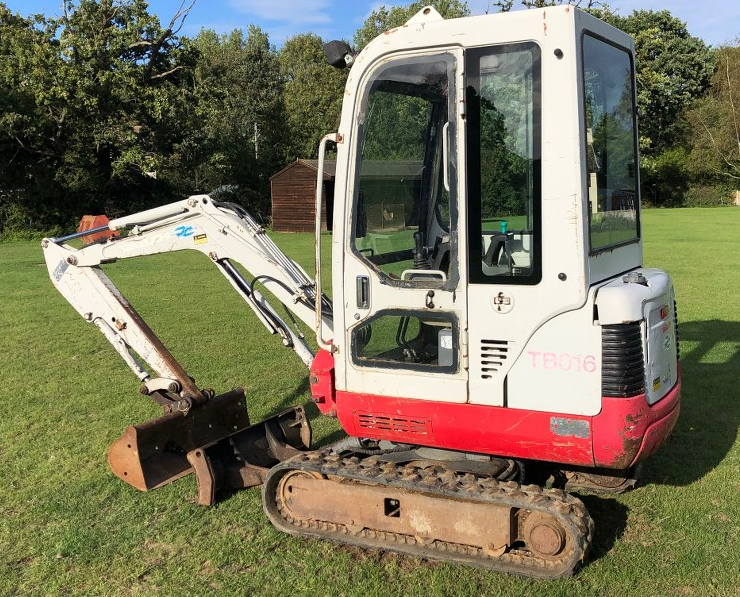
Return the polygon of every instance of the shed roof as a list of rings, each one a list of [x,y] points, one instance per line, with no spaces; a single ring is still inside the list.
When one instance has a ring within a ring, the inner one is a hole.
[[[318,160],[314,159],[297,159],[270,177],[270,180],[274,180],[299,165],[305,166],[318,173]],[[336,160],[332,159],[324,159],[324,180],[334,180],[336,171]]]
[[[407,178],[411,179],[420,177],[423,166],[422,160],[381,160],[373,161],[369,160],[362,163],[362,178],[392,179]],[[318,173],[318,159],[298,159],[271,176],[270,181],[278,178],[298,165],[304,166]],[[333,181],[336,175],[336,159],[324,159],[324,180]]]

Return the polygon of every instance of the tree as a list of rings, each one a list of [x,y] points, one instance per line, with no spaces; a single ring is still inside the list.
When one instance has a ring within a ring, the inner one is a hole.
[[[20,191],[27,187],[34,190],[42,205],[48,204],[46,198],[52,189],[51,155],[59,133],[51,100],[54,78],[49,76],[55,70],[57,53],[53,44],[53,30],[41,17],[26,18],[10,13],[4,4],[0,4],[0,86],[0,201],[0,230],[10,222],[21,223],[32,215],[27,208],[29,197]],[[39,91],[44,91],[45,95],[39,98]]]
[[[659,11],[639,10],[625,18],[610,12],[604,12],[599,15],[613,25],[631,35],[634,39],[637,85],[637,101],[640,112],[640,144],[643,155],[656,156],[682,141],[684,132],[682,114],[694,100],[702,96],[709,86],[714,64],[713,51],[700,39],[690,35],[685,23],[670,14],[668,10]]]
[[[316,157],[319,141],[323,135],[337,129],[341,112],[343,93],[349,70],[335,68],[329,65],[323,51],[323,43],[320,37],[311,33],[296,35],[287,40],[279,52],[280,71],[284,86],[284,99],[288,128],[288,144],[286,157],[289,162],[297,158],[311,158]]]
[[[691,36],[685,23],[673,16],[667,11],[638,10],[625,17],[616,14],[609,7],[594,0],[579,0],[575,2],[560,0],[520,0],[524,8],[539,8],[564,4],[579,6],[599,18],[631,35],[634,39],[637,86],[637,103],[641,114],[640,125],[640,145],[644,154],[655,156],[672,147],[682,139],[683,132],[681,116],[684,110],[708,88],[714,63],[711,50],[701,39]],[[514,0],[503,0],[493,4],[503,11],[512,10]]]
[[[18,206],[45,223],[58,223],[90,211],[116,213],[149,204],[158,183],[151,173],[158,169],[159,157],[168,148],[174,126],[178,83],[189,58],[177,34],[190,8],[183,3],[168,27],[161,27],[157,18],[149,15],[145,0],[65,0],[63,17],[24,19],[11,15],[4,5],[0,5],[3,34],[0,52],[4,65],[0,77],[6,109],[0,122],[3,174],[13,171],[12,183],[23,188],[17,196]]]
[[[218,188],[230,188],[237,199],[259,214],[269,213],[269,178],[282,164],[285,140],[285,120],[277,55],[265,32],[252,24],[246,33],[237,29],[226,35],[219,35],[212,31],[202,31],[192,42],[191,46],[197,57],[197,63],[190,76],[187,95],[190,102],[179,123],[180,138],[176,144],[172,155],[163,168],[162,177],[182,193],[209,192]]]
[[[642,185],[651,201],[663,204],[679,201],[688,184],[685,160],[687,155],[684,112],[695,100],[703,95],[708,87],[713,67],[713,53],[702,40],[690,35],[685,23],[671,15],[667,10],[659,11],[641,10],[624,17],[616,14],[609,7],[592,0],[573,2],[558,0],[520,0],[525,8],[538,8],[568,3],[580,6],[595,16],[630,34],[634,38],[637,87],[637,103],[640,114],[640,147],[642,154]],[[493,4],[505,12],[513,7],[513,0],[502,0]]]
[[[689,185],[687,130],[685,112],[689,106],[708,89],[714,65],[714,56],[709,47],[700,39],[690,35],[685,23],[671,15],[669,11],[634,11],[629,17],[620,17],[606,10],[600,16],[634,38],[637,87],[637,103],[640,114],[639,122],[643,197],[658,205],[680,204]]]
[[[406,6],[393,6],[387,9],[384,4],[372,11],[361,27],[356,32],[354,36],[354,45],[358,52],[377,36],[390,29],[401,26],[427,5],[431,5],[445,18],[454,18],[467,16],[471,13],[465,1],[456,0],[418,0]]]
[[[713,76],[710,92],[696,103],[694,107],[688,114],[688,120],[692,126],[692,147],[690,164],[694,174],[701,178],[718,178],[731,182],[734,189],[740,187],[740,47],[725,46],[717,51],[717,68]]]

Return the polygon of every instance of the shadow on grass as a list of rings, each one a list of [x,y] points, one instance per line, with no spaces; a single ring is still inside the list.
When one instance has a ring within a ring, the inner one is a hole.
[[[711,320],[679,323],[679,336],[681,351],[682,395],[681,413],[673,434],[665,445],[653,456],[646,461],[643,476],[644,482],[679,486],[689,484],[701,478],[716,467],[725,457],[736,441],[740,417],[740,322]]]
[[[296,405],[304,403],[306,395],[309,394],[310,388],[308,374],[306,374],[292,391],[284,396],[275,406],[275,413],[276,413]]]
[[[622,536],[625,530],[628,518],[628,510],[627,506],[613,498],[591,495],[581,495],[577,496],[582,500],[594,522],[596,531],[595,531],[590,553],[588,560],[592,562],[601,558],[611,551],[614,545]]]

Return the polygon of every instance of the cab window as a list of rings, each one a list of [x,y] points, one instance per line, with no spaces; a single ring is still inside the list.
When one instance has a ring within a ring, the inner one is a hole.
[[[639,223],[638,218],[639,194],[637,170],[636,113],[632,59],[628,52],[589,34],[583,36],[583,48],[586,145],[590,245],[592,254],[617,245],[636,241],[639,237]]]

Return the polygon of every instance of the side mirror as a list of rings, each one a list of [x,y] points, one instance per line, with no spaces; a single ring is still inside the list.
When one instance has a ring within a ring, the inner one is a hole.
[[[324,44],[323,49],[329,63],[332,66],[339,69],[351,66],[354,60],[350,46],[346,42],[339,40],[334,40]]]

